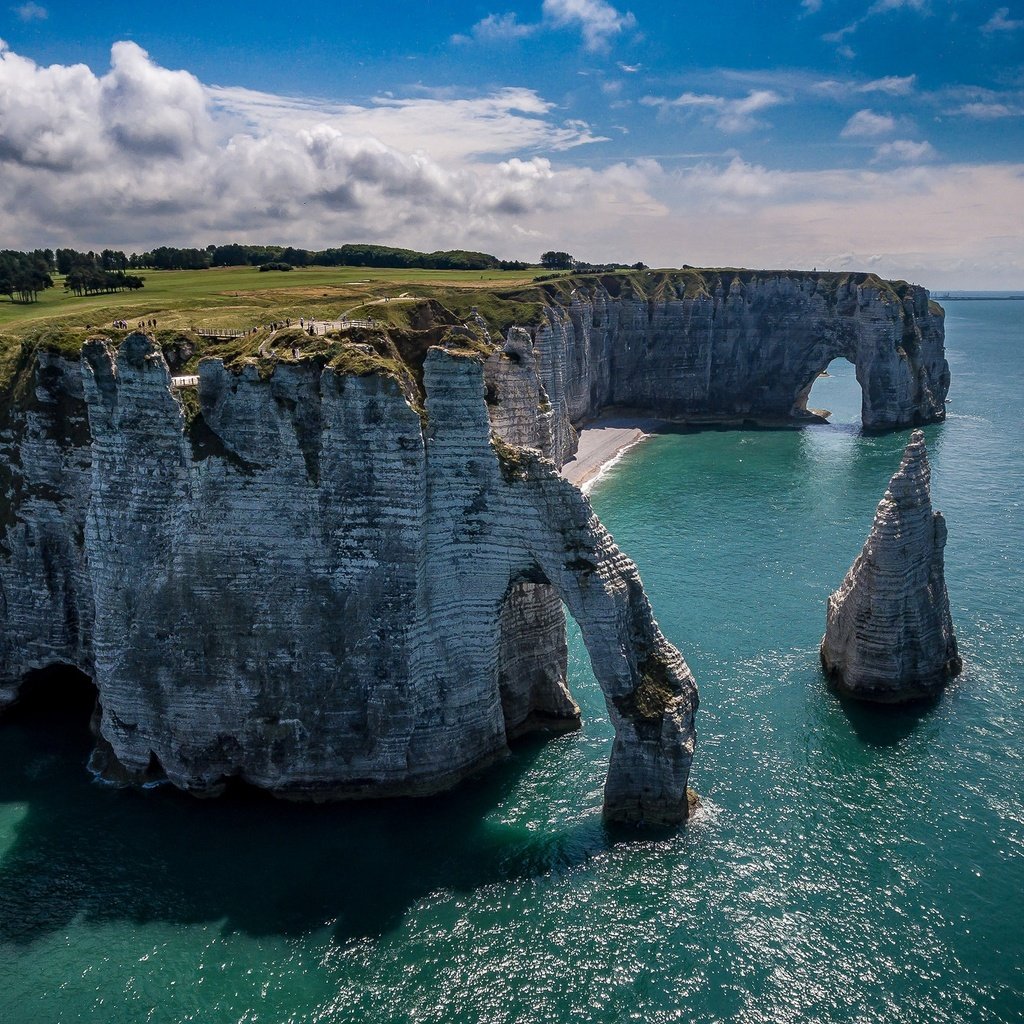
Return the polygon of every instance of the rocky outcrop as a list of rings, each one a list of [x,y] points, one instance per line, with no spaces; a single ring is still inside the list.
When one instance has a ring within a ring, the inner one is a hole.
[[[22,376],[22,386],[0,410],[0,709],[15,699],[22,677],[57,661],[89,671],[93,606],[83,532],[91,488],[91,442],[79,360],[41,351]]]
[[[404,382],[381,372],[353,373],[310,361],[282,364],[266,379],[255,363],[234,374],[215,359],[200,364],[197,408],[173,390],[164,357],[148,338],[134,334],[116,351],[105,341],[88,342],[82,357],[82,391],[68,399],[88,415],[83,466],[86,507],[47,496],[81,518],[60,528],[72,550],[54,553],[45,566],[22,554],[0,562],[5,595],[40,592],[36,608],[18,603],[14,622],[53,615],[55,595],[84,580],[89,606],[68,629],[4,648],[4,691],[12,697],[29,668],[61,661],[82,667],[97,684],[100,764],[113,777],[141,781],[162,777],[196,794],[216,794],[234,777],[287,797],[319,799],[437,792],[505,754],[509,738],[531,727],[575,727],[579,713],[566,688],[563,601],[580,625],[616,731],[606,787],[605,811],[612,820],[666,822],[685,820],[697,690],[684,661],[658,630],[634,566],[615,546],[583,496],[539,452],[493,436],[488,410],[506,433],[544,444],[546,418],[528,336],[516,336],[487,359],[472,349],[431,349],[423,369],[424,408],[416,408]]]
[[[397,362],[397,350],[346,344],[332,365],[321,359],[258,361],[231,370],[214,358],[200,364],[198,390],[172,388],[165,357],[147,337],[130,336],[117,351],[103,339],[88,343],[81,361],[41,351],[0,406],[0,707],[15,700],[26,677],[53,664],[75,665],[95,681],[99,696],[99,753],[108,774],[137,781],[163,776],[192,793],[215,793],[235,777],[287,797],[320,798],[433,792],[505,754],[508,740],[532,728],[573,729],[580,714],[566,687],[565,606],[579,623],[616,732],[606,791],[607,813],[620,820],[672,821],[684,819],[697,691],[684,661],[658,630],[635,568],[615,546],[583,496],[556,473],[577,442],[574,425],[614,404],[673,419],[805,423],[809,384],[835,355],[852,359],[864,389],[864,426],[880,429],[942,418],[948,373],[942,351],[942,318],[923,290],[860,276],[686,271],[545,284],[540,325],[501,335],[478,316],[409,369]]]
[[[877,509],[869,537],[838,591],[829,597],[826,630],[821,647],[821,662],[839,692],[864,700],[887,703],[904,702],[934,695],[961,669],[944,576],[944,550],[947,532],[942,514],[931,509],[930,472],[923,431],[913,431],[901,463]]]
[[[585,279],[566,292],[553,289],[544,322],[534,332],[545,388],[554,409],[553,434],[556,459],[565,460],[576,448],[573,427],[614,405],[667,419],[701,423],[788,425],[809,422],[807,400],[812,384],[835,357],[854,363],[863,394],[862,425],[868,431],[890,430],[943,420],[950,376],[944,354],[943,312],[922,287],[881,281],[873,275],[735,271],[686,271]]]

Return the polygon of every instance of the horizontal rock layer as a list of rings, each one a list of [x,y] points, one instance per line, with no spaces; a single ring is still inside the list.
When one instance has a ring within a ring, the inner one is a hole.
[[[573,427],[613,405],[664,418],[702,422],[781,424],[807,422],[807,398],[814,381],[835,357],[853,362],[862,391],[862,424],[869,431],[889,430],[943,420],[950,376],[944,353],[943,312],[921,287],[886,283],[873,276],[700,271],[698,289],[693,278],[667,276],[645,294],[609,291],[615,279],[595,279],[574,289],[571,296],[549,306],[545,322],[535,331],[544,386],[554,409],[555,459],[564,459],[576,448]]]
[[[113,777],[140,781],[162,776],[189,792],[213,794],[235,777],[284,796],[318,799],[435,792],[505,754],[508,738],[534,726],[574,727],[579,713],[565,687],[564,602],[581,626],[616,732],[606,789],[606,812],[613,820],[671,822],[685,819],[697,691],[686,664],[657,628],[634,565],[616,547],[582,495],[537,451],[492,439],[486,394],[500,395],[494,417],[508,434],[544,442],[546,420],[529,337],[522,333],[489,359],[432,348],[424,366],[425,412],[415,408],[399,382],[386,376],[344,374],[311,362],[279,365],[268,380],[251,364],[236,376],[215,359],[200,364],[197,415],[186,415],[157,346],[141,335],[129,336],[117,352],[101,340],[86,344],[74,415],[87,427],[82,450],[44,447],[35,475],[53,477],[43,514],[27,494],[6,534],[21,541],[1,569],[8,617],[23,633],[4,632],[4,694],[12,698],[27,670],[57,661],[78,666],[96,681],[101,760]],[[36,371],[39,408],[55,410],[68,384],[41,365]],[[77,626],[22,642],[35,615],[62,622],[74,606]],[[22,453],[56,424],[37,425],[32,411],[21,427]],[[77,452],[82,471],[57,487],[60,464]]]
[[[433,349],[423,370],[423,395],[387,376],[337,372],[312,362],[279,363],[266,380],[254,364],[235,374],[213,359],[201,364],[198,396],[172,390],[163,356],[145,337],[131,336],[117,353],[102,341],[89,344],[82,363],[42,351],[0,410],[0,707],[13,700],[31,670],[55,664],[76,665],[97,683],[100,746],[110,772],[135,780],[164,775],[186,790],[213,793],[235,776],[285,796],[323,797],[432,792],[505,753],[508,738],[531,728],[573,728],[580,716],[567,690],[563,601],[580,624],[617,730],[605,799],[613,818],[675,821],[684,817],[697,694],[688,668],[657,628],[633,564],[619,552],[583,497],[554,471],[575,447],[574,425],[613,404],[671,418],[800,420],[813,377],[837,354],[854,360],[864,391],[865,426],[888,427],[941,418],[948,374],[942,352],[942,316],[920,288],[895,289],[870,278],[703,272],[701,291],[668,277],[642,298],[610,279],[579,284],[570,296],[554,292],[540,326],[499,339],[485,360]]]
[[[930,491],[930,473],[923,431],[914,431],[899,467],[877,509],[868,539],[837,592],[829,597],[826,630],[821,647],[822,664],[839,691],[867,701],[897,703],[934,695],[961,669],[944,576],[944,549],[948,532],[942,514],[933,512]]]

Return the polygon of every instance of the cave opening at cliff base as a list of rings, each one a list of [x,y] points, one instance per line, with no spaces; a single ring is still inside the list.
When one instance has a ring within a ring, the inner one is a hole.
[[[19,688],[17,700],[5,717],[51,722],[56,726],[76,732],[88,733],[98,700],[98,690],[90,677],[75,666],[59,661],[25,673]]]

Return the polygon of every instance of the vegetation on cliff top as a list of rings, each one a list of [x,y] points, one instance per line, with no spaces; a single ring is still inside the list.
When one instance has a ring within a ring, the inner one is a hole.
[[[259,360],[262,372],[271,372],[278,361],[320,354],[348,372],[381,372],[402,377],[395,362],[404,363],[418,385],[427,348],[464,324],[480,345],[483,333],[476,323],[478,314],[495,335],[515,325],[531,328],[543,322],[550,306],[568,306],[576,296],[601,291],[646,302],[709,297],[766,280],[799,277],[831,301],[847,286],[876,288],[892,301],[902,301],[911,287],[905,282],[886,282],[871,274],[764,271],[733,269],[624,270],[593,274],[570,273],[536,282],[531,271],[436,271],[419,269],[299,268],[269,284],[254,266],[198,271],[158,271],[148,274],[145,291],[122,296],[94,295],[73,300],[61,287],[45,292],[32,307],[0,302],[0,391],[7,391],[24,350],[44,349],[75,357],[86,337],[99,335],[118,342],[127,332],[112,324],[156,320],[157,329],[151,329],[175,374],[195,373],[200,358],[215,356],[236,367],[246,360]],[[311,337],[296,327],[273,331],[270,325],[309,319],[336,321],[340,317],[375,322],[375,329],[358,326]],[[371,345],[380,358],[368,361],[342,349],[350,342]],[[216,339],[199,332],[203,329],[247,332],[229,339]]]

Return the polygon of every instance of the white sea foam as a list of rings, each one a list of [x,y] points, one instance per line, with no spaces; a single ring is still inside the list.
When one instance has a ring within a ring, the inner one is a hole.
[[[595,484],[604,478],[612,468],[620,462],[624,455],[652,435],[646,433],[642,433],[618,449],[614,455],[600,466],[596,473],[581,484],[579,489],[585,494],[589,493]]]

